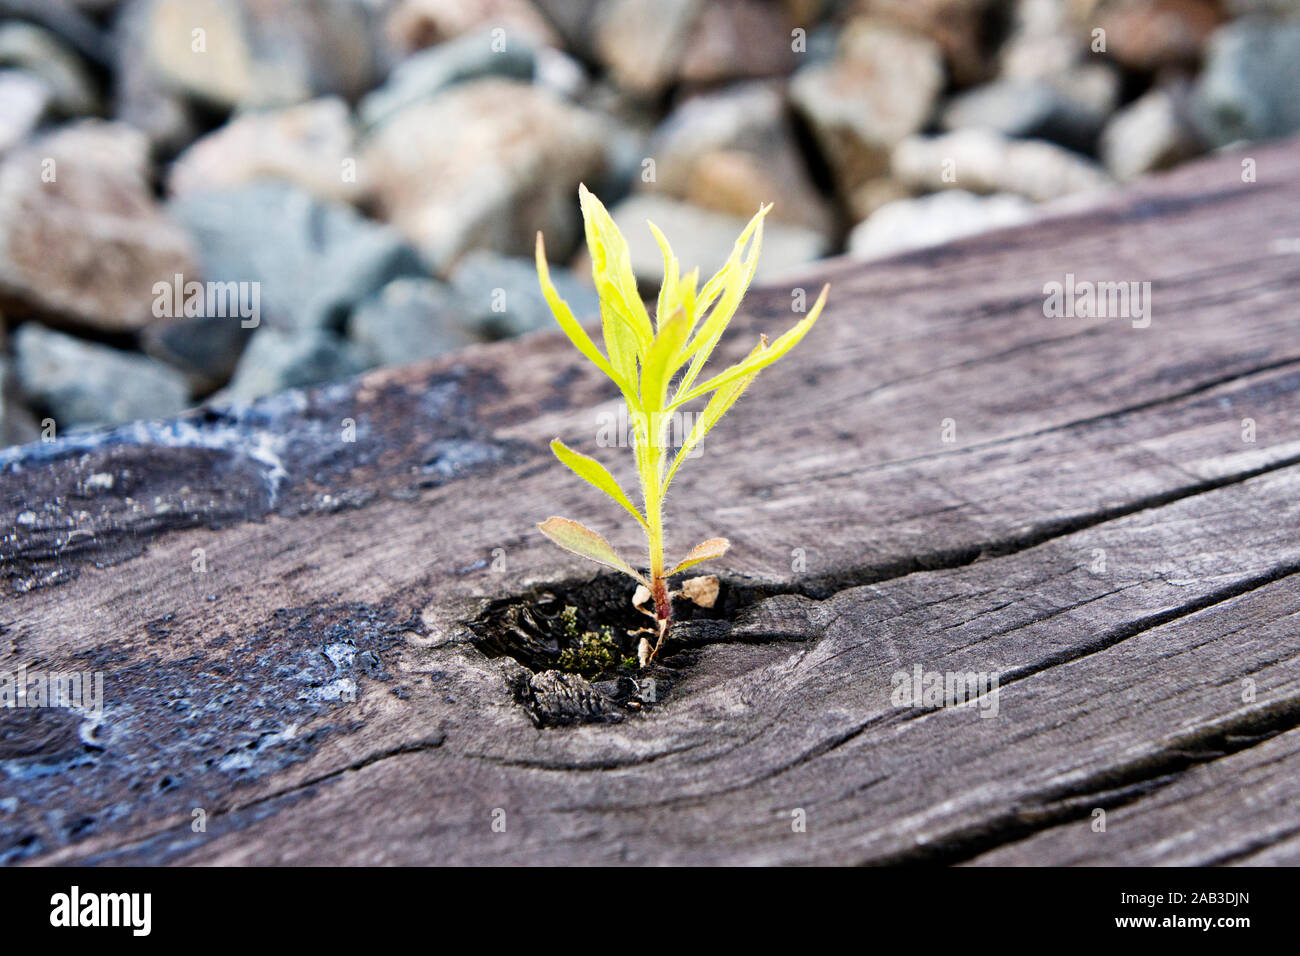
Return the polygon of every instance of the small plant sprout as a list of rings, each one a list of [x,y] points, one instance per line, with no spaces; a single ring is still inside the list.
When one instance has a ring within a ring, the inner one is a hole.
[[[541,233],[537,236],[536,261],[541,287],[557,321],[579,351],[617,385],[627,406],[643,503],[639,510],[603,464],[552,440],[554,454],[579,476],[619,503],[643,528],[648,544],[648,574],[643,575],[622,558],[601,535],[574,521],[552,516],[537,527],[560,547],[626,574],[640,585],[632,602],[654,620],[653,645],[642,637],[637,657],[644,668],[658,653],[672,625],[672,597],[667,584],[670,576],[725,553],[729,541],[715,537],[699,544],[669,570],[664,563],[663,504],[670,485],[684,460],[747,388],[759,372],[789,352],[812,327],[822,310],[830,287],[824,287],[808,314],[771,344],[763,335],[748,356],[729,368],[701,380],[701,374],[755,274],[761,244],[763,220],[771,205],[762,207],[744,229],[721,270],[698,289],[699,269],[683,275],[665,236],[651,223],[647,223],[664,256],[664,279],[658,295],[654,325],[638,293],[627,243],[602,203],[582,185],[578,189],[599,300],[605,352],[600,351],[556,291],[549,274]],[[672,416],[689,403],[708,398],[681,447],[669,464],[668,429]],[[653,612],[642,606],[653,599]]]

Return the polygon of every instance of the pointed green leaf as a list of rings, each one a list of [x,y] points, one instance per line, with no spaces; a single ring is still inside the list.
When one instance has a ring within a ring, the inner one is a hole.
[[[653,331],[648,314],[639,295],[627,244],[604,205],[580,183],[579,194],[587,241],[593,264],[593,278],[602,302],[608,302],[614,314],[629,325],[639,348],[638,354],[645,354],[653,337]]]
[[[753,217],[736,241],[726,263],[706,284],[700,294],[700,308],[701,312],[708,308],[726,286],[730,264],[741,262],[745,245],[756,231],[761,234],[761,222],[772,207],[772,203],[760,208],[759,212]]]
[[[540,230],[537,235],[535,256],[539,282],[545,298],[559,325],[579,351],[605,374],[618,383],[619,379],[608,361],[599,351],[590,337],[573,315],[571,308],[559,295],[550,277],[548,264],[545,256],[543,236]]]
[[[648,586],[644,578],[622,559],[602,536],[577,522],[562,517],[552,516],[537,526],[545,535],[562,548],[599,564],[621,571],[639,582]]]
[[[569,448],[556,438],[549,445],[557,458],[583,479],[606,494],[632,514],[641,525],[646,525],[645,520],[618,483],[605,467],[597,460]]]
[[[678,300],[689,319],[688,336],[694,331],[699,316],[697,298],[697,288],[699,273],[699,268],[697,267],[680,279],[678,285]],[[683,355],[682,359],[683,363],[687,356]]]
[[[829,289],[828,285],[823,288],[810,313],[773,343],[771,347],[749,357],[736,365],[696,386],[684,395],[680,394],[669,407],[674,408],[744,377],[755,373],[772,364],[792,349],[811,328],[819,316],[825,303]]]
[[[662,324],[647,356],[641,379],[641,393],[643,405],[648,412],[662,409],[670,377],[677,368],[676,361],[686,340],[689,329],[689,318],[679,305]]]
[[[641,348],[630,324],[614,302],[602,296],[600,307],[605,347],[611,363],[621,380],[627,384],[630,390],[635,391],[637,386],[637,358]]]
[[[678,288],[679,276],[679,262],[672,252],[667,239],[653,222],[647,221],[648,226],[661,250],[664,262],[664,276],[656,305],[656,327],[661,330],[665,319],[680,302],[680,296]]]
[[[704,561],[720,557],[729,549],[729,541],[724,538],[715,538],[704,541],[693,548],[679,564],[668,573],[670,576],[687,569]]]
[[[736,311],[755,274],[762,244],[763,220],[771,205],[761,208],[737,240],[727,264],[705,289],[697,306],[701,310],[705,307],[703,302],[720,293],[716,304],[686,349],[686,353],[691,363],[678,388],[678,397],[691,388]],[[753,240],[742,263],[741,254],[752,233]],[[718,282],[717,291],[709,287]]]
[[[666,491],[682,464],[698,444],[732,406],[757,375],[757,371],[716,390],[694,423],[688,436],[677,453],[661,487]],[[760,343],[750,352],[750,357],[757,356],[768,348],[765,336],[760,338]]]

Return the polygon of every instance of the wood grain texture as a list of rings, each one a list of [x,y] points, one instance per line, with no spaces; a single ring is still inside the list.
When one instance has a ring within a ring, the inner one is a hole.
[[[793,322],[791,290],[833,283],[826,317],[792,356],[765,372],[680,475],[668,505],[670,554],[717,534],[733,542],[717,569],[739,609],[734,618],[684,627],[663,667],[664,699],[617,722],[539,728],[517,696],[533,675],[510,659],[485,657],[468,625],[491,602],[591,581],[591,571],[544,540],[533,524],[552,513],[579,519],[635,554],[635,529],[553,460],[545,444],[557,435],[632,484],[630,454],[596,444],[618,397],[558,334],[545,333],[307,393],[0,453],[1,666],[103,671],[106,709],[98,721],[62,710],[0,712],[0,860],[22,863],[1294,863],[1300,850],[1300,423],[1300,156],[1293,143],[1254,150],[1259,182],[1241,183],[1239,155],[1222,156],[1107,196],[1085,211],[877,263],[831,262],[751,294],[722,352],[730,359]],[[1043,316],[1043,284],[1069,274],[1095,281],[1151,281],[1151,324]],[[899,707],[895,674],[924,672],[997,674],[998,693],[964,707]]]

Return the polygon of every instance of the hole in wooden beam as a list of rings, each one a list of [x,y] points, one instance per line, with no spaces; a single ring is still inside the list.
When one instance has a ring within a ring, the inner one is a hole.
[[[637,665],[637,646],[651,620],[632,606],[635,583],[619,576],[603,575],[587,581],[553,583],[489,603],[475,618],[466,622],[475,645],[487,658],[510,658],[522,666],[513,688],[516,698],[539,726],[561,726],[578,723],[616,722],[659,705],[699,655],[697,633],[709,629],[709,621],[731,621],[754,596],[720,579],[717,600],[712,608],[703,608],[681,597],[676,600],[674,629],[657,662],[644,670]]]

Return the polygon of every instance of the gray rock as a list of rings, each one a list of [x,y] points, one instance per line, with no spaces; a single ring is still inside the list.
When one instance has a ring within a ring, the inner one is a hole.
[[[261,312],[266,323],[285,332],[327,329],[340,330],[351,308],[398,276],[428,273],[416,252],[393,229],[368,221],[348,205],[323,201],[292,185],[265,181],[231,189],[188,194],[171,201],[170,212],[192,232],[198,247],[203,277],[212,281],[260,282]]]
[[[648,142],[652,131],[637,124],[629,124],[612,117],[602,115],[601,120],[604,125],[604,167],[597,181],[587,184],[592,188],[613,199],[627,194],[641,179],[645,168],[644,162],[649,154]]]
[[[639,96],[652,97],[663,91],[675,78],[677,65],[700,7],[701,0],[664,0],[651,4],[638,0],[607,0],[598,6],[592,29],[594,50],[619,86]]]
[[[907,138],[894,149],[891,165],[894,177],[903,184],[920,192],[956,188],[978,193],[1012,192],[1038,202],[1108,186],[1113,181],[1093,162],[1056,144],[1034,140],[1012,140],[991,130],[969,129],[933,136],[918,135]]]
[[[628,242],[634,272],[639,279],[657,286],[663,279],[663,255],[645,223],[652,220],[669,240],[684,272],[699,266],[702,284],[723,265],[747,220],[706,210],[662,196],[644,194],[631,197],[616,205],[610,212]],[[762,250],[755,277],[760,280],[772,278],[822,256],[827,250],[826,240],[821,234],[799,227],[769,220],[765,221]]]
[[[351,0],[318,0],[310,5],[288,0],[146,0],[141,15],[145,23],[146,56],[153,70],[170,88],[219,107],[283,106],[328,94],[356,97],[371,85],[376,66],[366,6]],[[204,30],[200,38],[195,38],[194,29]]]
[[[966,91],[953,98],[943,111],[940,125],[947,130],[985,128],[1016,138],[1047,139],[1081,152],[1091,152],[1104,123],[1117,104],[1119,95],[1119,76],[1103,64],[1096,64],[1048,79],[1001,79]]]
[[[15,70],[0,71],[0,156],[28,137],[41,121],[47,110],[51,99],[49,88],[44,81],[30,74]]]
[[[1300,0],[1224,0],[1222,5],[1228,14],[1233,17],[1248,14],[1268,14],[1280,17],[1295,16],[1300,16]]]
[[[1218,146],[1241,140],[1254,140],[1285,136],[1300,129],[1300,20],[1276,21],[1262,17],[1246,17],[1223,26],[1210,40],[1206,63],[1200,76],[1197,91],[1198,123],[1211,143]]]
[[[483,335],[490,338],[511,337],[554,326],[555,320],[541,291],[534,260],[508,257],[486,251],[468,253],[459,263],[449,279],[472,320]],[[599,299],[592,285],[579,279],[564,267],[551,266],[550,273],[558,291],[580,320],[599,316]]]
[[[466,34],[449,41],[414,53],[396,65],[382,86],[365,96],[359,107],[360,120],[368,129],[384,122],[405,108],[428,99],[454,84],[468,80],[491,76],[532,80],[537,62],[533,49],[523,42],[509,43],[499,52],[492,47],[493,38],[490,31]]]
[[[195,106],[185,95],[166,84],[153,67],[148,48],[151,28],[150,13],[154,0],[126,0],[115,22],[112,47],[116,50],[111,97],[111,116],[142,132],[158,152],[171,154],[181,149],[199,134],[201,126]]]
[[[357,202],[365,196],[364,168],[358,164],[358,142],[347,105],[338,97],[328,97],[281,109],[254,111],[236,116],[221,127],[196,141],[172,165],[168,179],[169,192],[176,195],[243,185],[262,179],[273,179],[293,183],[322,198],[344,202]]]
[[[531,255],[538,230],[544,231],[549,255],[563,259],[577,238],[576,191],[580,180],[595,188],[609,166],[606,120],[537,87],[497,78],[459,83],[430,100],[404,109],[374,131],[363,159],[374,187],[380,213],[414,241],[439,274],[446,275],[459,257],[472,248],[487,248],[506,254]]]
[[[814,188],[789,123],[780,86],[765,82],[750,82],[690,98],[673,111],[653,135],[646,154],[655,160],[655,178],[647,187],[719,212],[748,217],[764,202],[775,203],[771,218],[828,233],[832,224],[832,212]]]
[[[1088,51],[1076,27],[1071,21],[1069,6],[1059,0],[1015,0],[1011,11],[1009,35],[999,51],[999,75],[1005,78],[1040,79],[1055,76],[1079,63]]]
[[[806,49],[799,57],[799,63],[806,66],[815,63],[828,63],[834,59],[838,45],[839,25],[831,22],[823,22],[807,26]]]
[[[934,42],[911,32],[855,19],[843,30],[836,58],[830,64],[814,64],[797,72],[790,83],[790,96],[810,125],[844,195],[888,170],[890,150],[902,139],[922,128],[928,119],[945,79],[941,52]]]
[[[20,20],[39,25],[55,36],[58,41],[87,61],[105,69],[112,69],[115,52],[106,40],[105,33],[97,22],[68,2],[48,2],[44,0],[0,0],[0,12],[5,20]]]
[[[877,21],[900,26],[919,33],[935,42],[941,50],[949,73],[957,86],[965,88],[988,80],[995,71],[988,55],[988,40],[991,32],[1001,33],[1007,0],[857,0],[847,6]],[[1063,5],[1063,0],[1051,0]]]
[[[1206,41],[1223,20],[1220,0],[1113,0],[1095,6],[1089,20],[1083,20],[1088,28],[1095,26],[1105,31],[1107,39],[1107,57],[1125,68],[1145,73],[1193,69],[1201,59]],[[1077,11],[1076,21],[1083,19],[1082,11]]]
[[[563,42],[546,17],[535,6],[531,0],[401,0],[386,0],[375,5],[385,9],[383,31],[389,43],[401,56],[472,33],[480,33],[499,28],[501,43],[508,47],[518,41],[535,47],[561,46]]]
[[[0,24],[0,66],[26,70],[44,81],[50,92],[52,109],[65,117],[93,114],[100,110],[100,98],[95,84],[82,60],[49,31],[35,25],[19,21]]]
[[[1205,147],[1190,118],[1187,92],[1180,88],[1156,88],[1115,114],[1102,133],[1100,144],[1101,159],[1109,172],[1119,181],[1128,181],[1149,172],[1170,167],[1201,152]]]
[[[702,4],[687,35],[674,71],[678,79],[685,84],[705,85],[739,79],[789,74],[796,60],[791,41],[791,28],[795,25],[781,5],[759,0],[712,0]]]
[[[577,59],[562,51],[551,47],[541,47],[535,53],[536,59],[533,79],[536,84],[568,100],[578,102],[587,94],[591,87],[591,82],[585,67]]]
[[[367,367],[367,363],[356,346],[334,333],[317,329],[307,329],[288,333],[265,327],[256,332],[243,352],[229,385],[214,397],[215,401],[247,401],[290,388],[313,386],[351,377]]]
[[[757,0],[661,0],[651,4],[640,0],[608,0],[597,7],[593,28],[594,51],[619,87],[644,100],[653,99],[674,83],[702,86],[738,79],[788,74],[796,59],[791,47],[791,16],[780,4]]]
[[[599,8],[609,0],[533,0],[533,4],[559,33],[564,47],[586,57],[591,55],[592,26]]]
[[[0,293],[13,313],[52,316],[107,332],[134,332],[155,320],[153,285],[176,274],[194,275],[194,252],[189,236],[166,216],[154,198],[148,178],[148,143],[142,134],[122,124],[82,119],[12,150],[0,164]]]
[[[35,440],[40,432],[32,414],[21,402],[11,365],[8,360],[0,356],[0,447],[7,447]]]
[[[141,336],[141,345],[147,354],[183,373],[195,394],[205,394],[225,383],[231,376],[252,331],[244,326],[238,316],[181,318],[165,322],[157,322],[145,329]]]
[[[881,176],[868,180],[854,189],[846,199],[847,210],[852,220],[860,222],[867,218],[883,205],[896,200],[913,198],[912,190],[888,176]]]
[[[894,201],[884,204],[871,216],[853,229],[848,240],[848,253],[861,258],[878,258],[909,250],[936,245],[963,237],[1024,222],[1033,216],[1033,205],[1023,197],[1006,194],[982,196],[960,190],[948,190],[919,198]]]
[[[447,353],[479,341],[471,327],[470,310],[464,301],[445,284],[431,279],[402,278],[389,283],[377,294],[359,305],[350,318],[348,326],[349,338],[356,344],[367,363],[373,365],[392,365],[413,362]]]
[[[27,322],[14,335],[16,370],[21,389],[32,403],[49,410],[60,428],[118,424],[140,419],[167,417],[179,413],[188,403],[189,389],[182,375],[146,357],[88,342]]]

